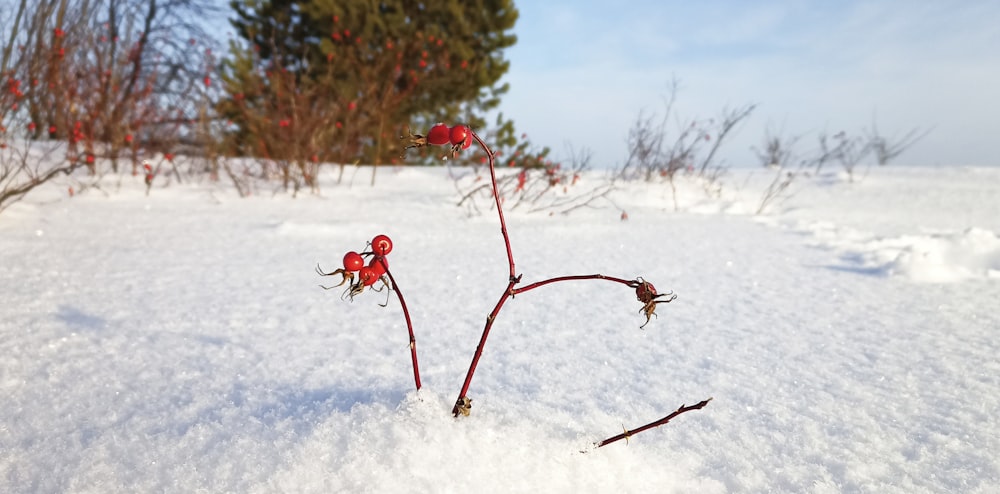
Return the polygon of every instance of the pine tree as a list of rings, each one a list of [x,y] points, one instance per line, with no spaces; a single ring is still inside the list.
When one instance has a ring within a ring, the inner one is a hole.
[[[513,45],[517,38],[509,32],[519,16],[511,0],[385,0],[235,0],[231,3],[236,15],[233,24],[240,39],[232,43],[229,59],[224,64],[226,89],[230,96],[219,108],[238,130],[235,136],[242,152],[293,160],[296,153],[342,162],[356,161],[380,164],[400,155],[397,136],[411,124],[421,129],[438,120],[461,121],[482,127],[481,113],[496,107],[507,87],[498,83],[510,64],[503,57],[503,49]],[[286,149],[279,153],[274,144],[265,150],[267,128],[309,134],[310,149]],[[312,122],[313,128],[304,128],[306,119]]]

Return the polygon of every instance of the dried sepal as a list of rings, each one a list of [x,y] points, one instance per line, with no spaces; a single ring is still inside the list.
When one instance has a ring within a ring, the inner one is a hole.
[[[318,264],[317,265],[316,270],[319,275],[324,276],[331,276],[339,274],[342,275],[342,281],[336,285],[330,286],[319,285],[322,288],[327,290],[344,285],[346,283],[353,284],[354,277],[353,273],[342,268],[334,270],[334,271],[327,273],[322,270]]]
[[[469,416],[471,411],[471,404],[472,400],[466,396],[461,396],[457,401],[453,410],[453,415],[457,417],[460,414],[464,416]]]
[[[414,134],[411,129],[407,128],[407,135],[401,135],[399,140],[409,139],[408,144],[404,148],[401,158],[405,158],[407,150],[414,148],[420,148],[428,145],[427,137],[420,134]]]
[[[643,307],[638,311],[646,316],[646,320],[640,327],[641,330],[647,325],[655,314],[656,305],[660,303],[668,303],[676,299],[677,295],[672,292],[658,294],[654,286],[649,282],[641,278],[639,278],[633,282],[636,290],[637,300],[643,303]]]

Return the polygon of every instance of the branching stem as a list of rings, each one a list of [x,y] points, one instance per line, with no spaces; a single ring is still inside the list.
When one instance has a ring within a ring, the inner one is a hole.
[[[495,306],[488,316],[480,339],[458,397],[452,411],[454,416],[463,415],[468,415],[471,407],[471,399],[468,398],[467,393],[487,339],[494,323],[501,309],[508,299],[518,294],[552,283],[563,281],[598,279],[616,282],[635,289],[641,283],[637,280],[629,280],[597,274],[591,275],[577,275],[556,277],[530,284],[521,288],[515,288],[516,284],[520,282],[520,276],[517,275],[508,232],[506,226],[501,200],[499,196],[495,168],[495,154],[474,130],[468,129],[472,136],[485,152],[487,156],[493,193],[507,255],[509,268],[508,285],[499,298]]]
[[[461,389],[452,411],[454,416],[470,414],[472,401],[467,394],[490,332],[496,319],[507,300],[519,294],[557,282],[583,280],[605,280],[621,284],[636,290],[637,298],[645,304],[642,311],[647,315],[647,324],[650,316],[654,314],[656,304],[668,302],[675,297],[659,300],[654,288],[642,279],[629,280],[600,274],[559,276],[539,281],[519,288],[515,287],[522,279],[516,272],[512,250],[504,216],[495,170],[495,154],[483,140],[472,130],[468,129],[469,133],[482,148],[487,156],[490,173],[490,182],[506,250],[509,269],[508,283],[486,320],[484,328]],[[691,407],[682,407],[670,415],[633,431],[625,430],[624,434],[602,441],[597,447],[625,438],[642,431],[666,423],[675,416],[690,410],[701,408],[707,404],[708,399]],[[458,152],[459,146],[453,146],[453,153]],[[414,368],[416,372],[416,358],[414,352]]]

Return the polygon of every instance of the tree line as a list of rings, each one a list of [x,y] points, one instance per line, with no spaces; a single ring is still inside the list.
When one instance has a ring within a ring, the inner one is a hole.
[[[508,86],[499,82],[509,66],[503,51],[517,41],[512,31],[519,14],[511,0],[232,0],[226,7],[210,0],[0,0],[0,89],[0,190],[30,189],[52,170],[38,169],[37,152],[28,152],[29,143],[47,140],[65,143],[57,164],[60,173],[87,167],[92,173],[138,171],[143,158],[157,157],[166,172],[176,171],[171,158],[178,153],[197,153],[209,174],[237,176],[248,171],[228,169],[224,157],[249,157],[265,163],[251,172],[281,177],[287,187],[314,186],[319,163],[389,164],[400,155],[399,136],[411,128],[424,128],[438,121],[462,121],[481,129],[486,113],[495,109]],[[493,132],[499,146],[516,144],[512,122],[499,118]]]

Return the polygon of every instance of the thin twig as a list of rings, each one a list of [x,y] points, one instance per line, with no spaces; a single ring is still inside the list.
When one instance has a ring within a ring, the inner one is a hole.
[[[562,281],[585,280],[605,280],[615,282],[634,288],[638,287],[642,283],[637,280],[627,280],[615,277],[608,276],[600,274],[594,274],[592,275],[575,275],[555,277],[537,282],[518,288],[511,290],[511,296],[516,295],[548,284]]]
[[[391,290],[396,294],[401,306],[404,316],[409,334],[409,345],[411,356],[415,384],[417,391],[421,388],[416,347],[415,336],[407,306],[402,294],[389,269],[388,265],[382,256],[378,256],[377,259],[384,269],[392,285]]]
[[[691,406],[687,406],[683,405],[670,414],[660,419],[630,431],[627,429],[622,433],[603,440],[594,444],[599,448],[623,439],[627,442],[630,437],[646,430],[664,425],[677,416],[693,410],[699,410],[708,404],[713,398],[709,398]]]
[[[483,149],[487,156],[493,190],[493,196],[497,207],[497,211],[501,227],[501,231],[505,244],[507,256],[509,264],[509,276],[510,280],[514,280],[516,276],[514,259],[512,253],[511,246],[502,208],[502,203],[497,185],[495,166],[495,154],[481,138],[481,137],[470,128],[467,130]]]

